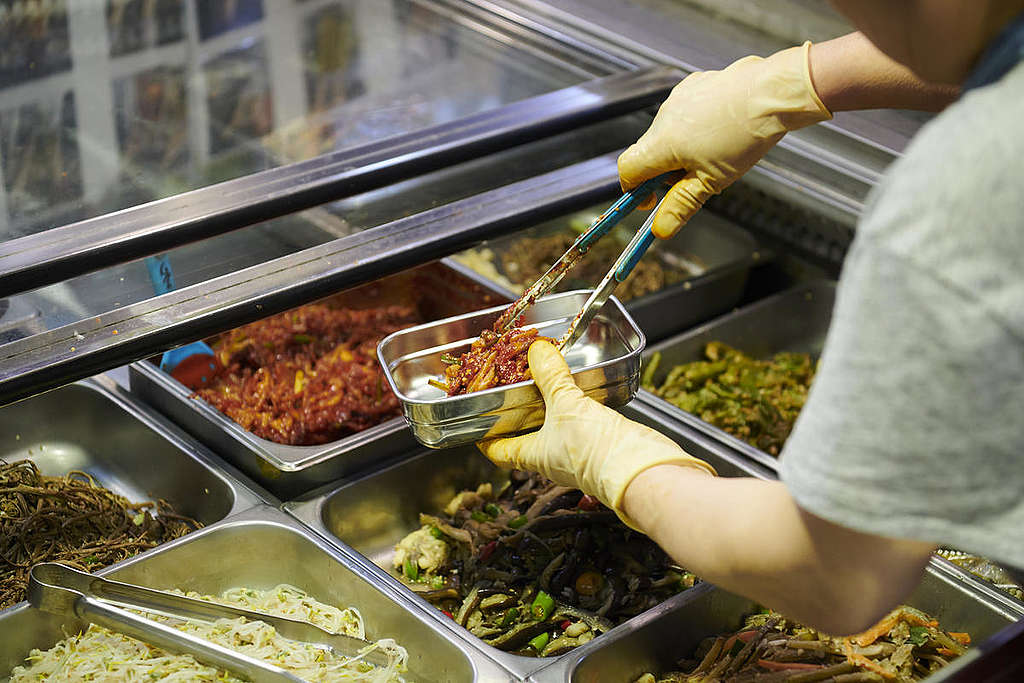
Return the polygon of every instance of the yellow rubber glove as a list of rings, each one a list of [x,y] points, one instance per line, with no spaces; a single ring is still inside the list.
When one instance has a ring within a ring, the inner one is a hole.
[[[654,430],[631,420],[587,397],[575,384],[564,358],[551,343],[540,341],[531,344],[528,355],[531,372],[545,401],[546,411],[544,424],[539,431],[523,436],[482,442],[479,446],[485,455],[500,466],[536,471],[562,485],[576,487],[596,497],[634,529],[639,528],[627,518],[622,508],[626,489],[639,473],[656,465],[673,464],[706,470],[709,474],[716,474],[711,465],[684,452],[674,441]]]
[[[694,73],[679,83],[661,106],[650,128],[618,158],[618,167],[622,188],[628,190],[648,179],[670,171],[684,171],[686,176],[672,187],[658,210],[652,230],[658,238],[670,238],[697,212],[709,197],[722,191],[746,172],[788,132],[831,118],[831,114],[821,102],[812,84],[808,61],[811,42],[787,49],[766,58],[748,56],[733,63],[724,70]],[[642,208],[653,208],[653,201],[648,200]]]

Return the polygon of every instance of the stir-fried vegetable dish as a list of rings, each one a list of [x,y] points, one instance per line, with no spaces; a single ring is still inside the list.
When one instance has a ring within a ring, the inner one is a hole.
[[[644,372],[642,382],[644,387],[674,405],[772,455],[779,455],[806,400],[817,366],[809,354],[785,352],[778,353],[769,360],[757,360],[720,342],[709,342],[704,349],[706,360],[679,365],[673,368],[659,386],[653,380],[660,364],[660,354],[655,353]]]
[[[795,623],[772,611],[750,616],[741,631],[704,640],[692,658],[679,661],[680,670],[657,677],[645,673],[635,683],[745,683],[755,681],[767,683],[794,683],[814,681],[832,681],[848,683],[882,681],[901,683],[920,680],[940,669],[965,652],[970,640],[968,633],[946,632],[929,616],[911,607],[901,606],[863,633],[845,638],[832,637]]]
[[[513,327],[502,333],[486,329],[472,344],[469,351],[456,358],[449,355],[442,356],[442,361],[446,363],[444,382],[431,382],[452,396],[520,382],[531,378],[527,356],[528,348],[534,341],[541,340],[554,341],[540,335],[536,329],[530,328]],[[501,323],[500,318],[496,326]]]
[[[173,654],[102,627],[91,625],[86,631],[64,639],[46,651],[32,650],[25,666],[14,668],[11,683],[46,680],[60,681],[81,680],[104,682],[173,680],[178,681],[242,681],[230,673],[198,662],[191,655]],[[245,655],[274,664],[307,681],[355,681],[371,683],[387,683],[403,681],[401,674],[406,670],[407,652],[392,639],[380,639],[363,650],[378,650],[387,657],[388,666],[375,667],[359,659],[338,655],[308,643],[285,639],[271,626],[261,621],[249,621],[243,618],[218,620],[214,622],[193,621],[146,614],[149,618]],[[266,591],[237,588],[216,597],[187,593],[191,597],[282,617],[304,620],[331,632],[365,638],[363,618],[355,608],[342,609],[317,601],[294,586],[281,585]]]
[[[74,471],[60,477],[42,475],[31,460],[22,460],[10,463],[0,462],[0,610],[25,599],[29,571],[34,564],[44,562],[60,562],[85,571],[93,571],[115,563],[200,528],[201,522],[179,514],[165,501],[135,503],[99,485],[87,473]]]
[[[579,234],[574,231],[563,231],[550,235],[521,237],[502,247],[476,249],[459,254],[455,258],[478,272],[517,293],[521,293],[535,281],[572,246]],[[627,279],[616,288],[615,296],[625,301],[658,291],[683,280],[700,274],[705,268],[694,256],[676,264],[667,262],[670,255],[654,252],[639,262]],[[624,232],[613,232],[593,245],[587,255],[559,285],[555,291],[569,291],[574,289],[591,288],[604,276],[632,235]],[[589,226],[584,224],[578,227],[584,230]],[[624,239],[616,239],[620,234]]]
[[[490,646],[528,656],[550,656],[566,652],[693,585],[696,577],[675,565],[653,541],[623,525],[612,512],[578,490],[557,485],[535,474],[513,471],[510,482],[497,493],[489,482],[458,494],[439,515],[420,514],[421,528],[405,537],[396,548],[393,563],[397,571],[412,588]]]
[[[224,370],[196,394],[256,436],[282,444],[307,445],[327,443],[368,428],[400,414],[400,406],[385,379],[376,357],[376,345],[388,334],[421,322],[413,308],[401,306],[361,309],[335,308],[325,304],[311,304],[223,333],[212,345]]]

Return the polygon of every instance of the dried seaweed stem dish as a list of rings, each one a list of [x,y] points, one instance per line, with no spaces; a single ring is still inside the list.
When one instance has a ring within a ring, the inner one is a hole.
[[[401,413],[400,405],[386,381],[376,357],[376,344],[388,334],[421,322],[415,309],[403,305],[363,309],[336,308],[326,304],[310,304],[221,334],[211,345],[224,369],[206,386],[195,394],[256,436],[285,445],[312,445],[328,443],[376,425]]]
[[[637,679],[636,683],[802,683],[814,681],[832,681],[836,683],[880,682],[906,683],[923,679],[942,668],[965,651],[970,642],[969,634],[944,631],[934,619],[914,608],[902,605],[862,634],[841,638],[829,636],[791,621],[775,612],[767,611],[751,616],[738,632],[704,640],[691,658],[679,661],[680,670],[657,677],[648,673]]]
[[[501,650],[528,656],[551,656],[566,652],[695,584],[695,576],[677,566],[653,541],[623,525],[612,512],[581,491],[557,485],[535,474],[513,471],[510,482],[497,493],[489,482],[458,494],[439,515],[420,514],[421,528],[406,536],[397,546],[393,561],[395,569],[410,587],[486,643]]]
[[[0,462],[0,610],[25,599],[28,583],[28,572],[34,564],[42,562],[60,562],[85,571],[92,571],[115,563],[200,528],[202,524],[196,520],[179,514],[164,500],[135,503],[97,484],[88,473],[73,471],[62,477],[43,476],[31,460],[22,460],[10,463]]]
[[[758,360],[720,342],[714,341],[705,345],[704,354],[707,359],[674,366],[660,385],[655,385],[653,379],[661,361],[660,353],[653,354],[642,376],[642,386],[661,398],[771,455],[779,455],[805,402],[816,371],[816,364],[808,353],[779,352],[767,360]]]

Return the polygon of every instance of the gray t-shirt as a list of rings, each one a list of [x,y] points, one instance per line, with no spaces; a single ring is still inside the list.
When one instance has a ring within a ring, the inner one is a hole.
[[[844,266],[832,322],[819,370],[809,397],[781,457],[781,476],[799,505],[816,515],[853,529],[884,536],[924,540],[983,555],[1019,569],[1024,567],[1024,63],[994,84],[969,91],[922,130],[873,193]]]

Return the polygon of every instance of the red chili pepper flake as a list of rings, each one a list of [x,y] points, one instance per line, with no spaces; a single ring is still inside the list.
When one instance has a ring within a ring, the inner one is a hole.
[[[568,629],[571,624],[571,620],[563,620],[559,625],[560,629],[564,631]]]
[[[580,500],[577,507],[582,510],[587,511],[593,511],[598,509],[599,501],[595,497],[585,494]]]
[[[497,543],[496,541],[492,541],[483,547],[480,553],[479,562],[486,562],[496,549]]]
[[[442,613],[448,617],[452,619],[454,619],[454,615],[450,612],[446,610],[442,610]]]

